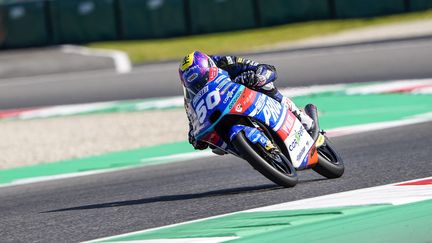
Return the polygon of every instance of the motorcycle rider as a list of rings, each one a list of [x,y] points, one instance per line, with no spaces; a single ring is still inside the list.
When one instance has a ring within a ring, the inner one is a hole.
[[[179,72],[180,78],[184,89],[185,97],[185,107],[189,122],[189,134],[188,132],[189,141],[195,149],[202,150],[208,148],[208,143],[195,139],[193,132],[193,127],[191,122],[192,112],[189,106],[189,99],[205,86],[208,81],[212,79],[211,75],[216,75],[218,67],[224,70],[229,74],[232,81],[243,85],[249,88],[265,94],[282,103],[286,103],[291,111],[297,116],[307,130],[310,130],[313,126],[313,121],[308,115],[303,112],[288,98],[283,96],[274,85],[273,83],[277,78],[276,68],[271,65],[258,63],[241,57],[231,56],[206,55],[205,53],[199,51],[195,51],[184,57],[180,63]]]

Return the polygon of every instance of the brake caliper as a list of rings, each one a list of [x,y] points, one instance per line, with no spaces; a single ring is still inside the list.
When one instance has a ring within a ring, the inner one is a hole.
[[[325,139],[324,135],[320,133],[318,137],[316,142],[316,146],[317,148],[323,145],[325,141]]]
[[[272,151],[272,150],[276,149],[276,148],[270,140],[267,140],[266,144],[264,148],[268,151]]]

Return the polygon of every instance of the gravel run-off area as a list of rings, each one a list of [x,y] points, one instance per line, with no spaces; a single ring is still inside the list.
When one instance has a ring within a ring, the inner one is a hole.
[[[184,109],[163,110],[140,112],[112,113],[95,114],[78,116],[30,120],[0,121],[0,169],[10,168],[31,165],[39,163],[46,163],[107,153],[161,144],[187,140],[187,119]]]

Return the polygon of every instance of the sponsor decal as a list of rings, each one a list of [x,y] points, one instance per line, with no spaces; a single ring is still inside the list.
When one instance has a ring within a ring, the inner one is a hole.
[[[183,77],[187,77],[191,74],[190,73],[196,72],[194,71],[199,67],[195,66],[191,66],[193,67],[190,67],[184,72]],[[189,81],[189,78],[186,80]],[[197,75],[199,74],[197,73],[196,73]]]
[[[233,84],[234,83],[230,83],[226,85],[221,91],[221,95],[225,94],[225,93]],[[227,82],[224,82],[220,84],[224,84]]]
[[[239,103],[236,108],[235,111],[240,113],[246,110],[250,107],[256,96],[256,92],[248,89],[245,89],[245,92],[242,93]]]
[[[230,80],[226,78],[228,77],[224,75],[221,75],[213,82],[218,83],[217,89],[219,89],[229,81]]]
[[[235,109],[237,113],[238,111],[239,113],[242,112],[243,108],[242,104],[238,104]]]
[[[227,62],[229,65],[234,63],[231,57],[229,56],[226,57],[227,61]]]
[[[267,80],[271,77],[272,72],[270,70],[266,70],[266,72],[264,76]]]
[[[265,95],[260,95],[260,97],[258,99],[255,103],[255,109],[258,111],[255,113],[260,113],[262,110],[264,106],[266,97]]]
[[[323,145],[325,141],[325,139],[324,135],[321,134],[320,133],[316,143],[316,146],[319,147]]]
[[[240,97],[240,96],[242,92],[238,92],[234,98],[233,99],[229,106],[229,109],[232,109],[234,105]]]
[[[192,104],[195,108],[197,102],[202,98],[202,96],[208,92],[209,88],[208,86],[204,86],[194,97],[192,103]]]
[[[281,114],[282,110],[281,109],[282,107],[280,103],[273,99],[269,98],[268,98],[262,111],[263,111],[265,122],[268,125],[270,125],[270,120],[274,122],[276,122],[279,118]]]
[[[295,120],[295,118],[293,114],[291,112],[287,117],[285,122],[281,129],[283,129],[281,130],[287,134],[289,134],[290,130],[294,124]]]
[[[182,62],[180,67],[181,71],[184,71],[193,64],[194,58],[194,52],[190,53],[189,55],[185,56],[185,57]]]
[[[260,65],[258,63],[250,60],[246,60],[245,58],[245,64],[255,66]]]
[[[246,135],[247,137],[251,137],[255,132],[256,130],[249,128],[245,128],[245,130],[249,130],[248,131]]]
[[[257,76],[256,74],[256,76],[258,80],[257,86],[261,86],[265,84],[267,80],[263,75],[258,74]],[[267,90],[269,90],[268,88]]]
[[[301,159],[305,152],[306,148],[304,147],[303,147],[299,154],[297,156],[297,161],[299,161]]]
[[[227,95],[224,100],[223,103],[224,104],[226,104],[231,97],[233,96],[234,92],[233,91],[229,91],[227,94]]]
[[[232,90],[228,91],[227,95],[224,100],[223,103],[224,104],[226,104],[231,97],[233,97],[234,93],[236,90],[238,86],[234,86]]]
[[[198,76],[198,74],[196,73],[194,73],[187,78],[187,82],[191,82],[195,80]]]
[[[289,151],[293,151],[300,143],[302,137],[305,131],[304,127],[301,126],[299,130],[300,131],[294,131],[294,139],[292,143],[288,146]],[[299,160],[298,158],[297,160]]]
[[[237,59],[237,63],[241,63],[245,60],[244,59],[240,57],[238,58]]]
[[[256,73],[258,74],[262,74],[263,72],[263,66],[259,66],[257,69]]]
[[[217,76],[218,72],[218,68],[216,67],[211,67],[209,70],[209,80],[207,81],[211,81]]]
[[[252,128],[248,128],[249,132],[247,133],[247,137],[249,138],[252,143],[254,143],[258,142],[264,146],[266,144],[267,140],[261,133],[259,130]]]

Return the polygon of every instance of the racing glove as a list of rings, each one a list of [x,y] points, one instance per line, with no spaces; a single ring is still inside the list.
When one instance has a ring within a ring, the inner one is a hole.
[[[208,148],[208,143],[204,142],[205,141],[196,140],[193,134],[192,124],[190,122],[189,124],[189,128],[188,137],[189,143],[195,148],[193,149],[199,150],[203,150]]]
[[[259,77],[255,74],[255,72],[250,70],[242,73],[234,79],[235,82],[246,86],[249,87],[255,87],[259,86],[260,81]]]

